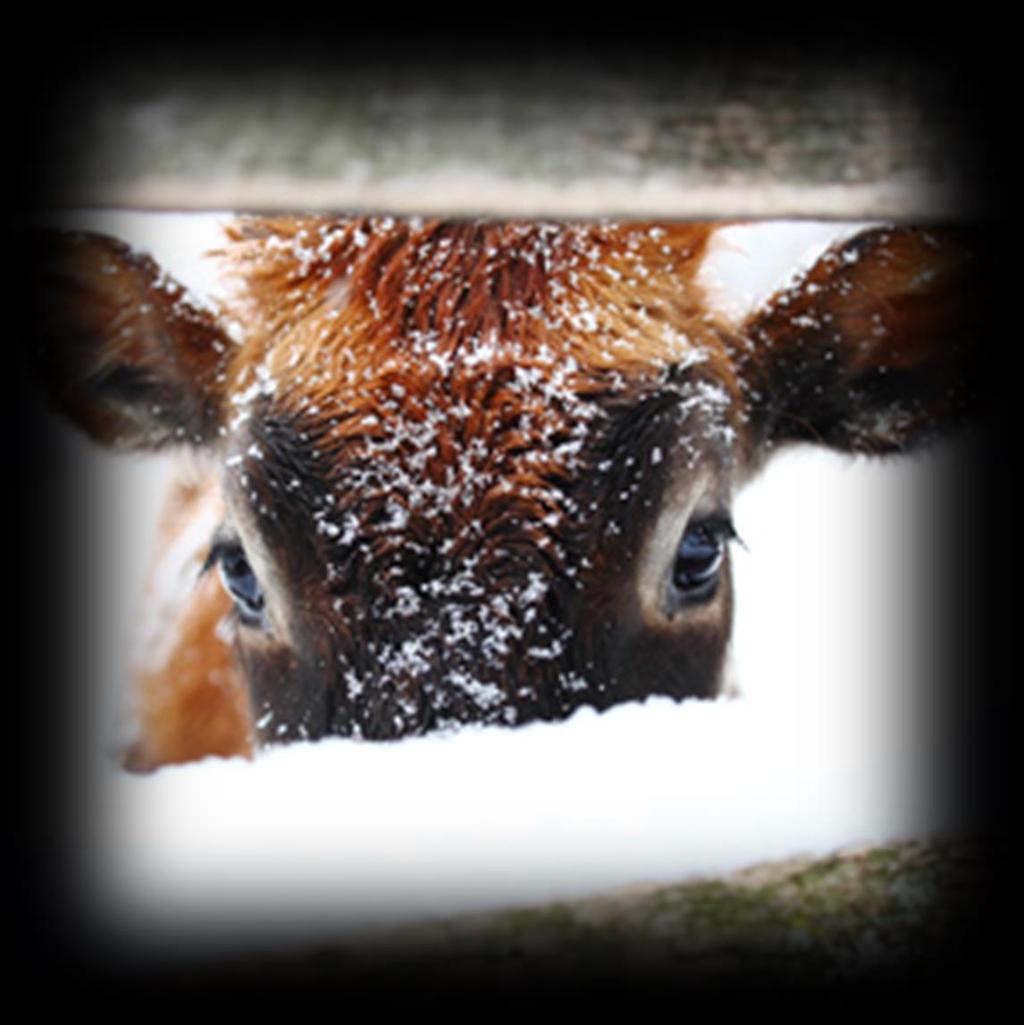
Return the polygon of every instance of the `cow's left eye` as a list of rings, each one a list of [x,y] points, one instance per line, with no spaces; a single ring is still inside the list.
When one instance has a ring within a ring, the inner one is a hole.
[[[245,625],[262,627],[265,623],[265,602],[262,589],[240,544],[232,541],[216,543],[210,555],[209,563],[216,562],[223,585],[234,601],[241,620]]]
[[[727,541],[736,536],[731,524],[726,518],[712,518],[689,524],[678,547],[672,573],[672,584],[681,598],[687,602],[701,602],[710,599],[715,592]]]

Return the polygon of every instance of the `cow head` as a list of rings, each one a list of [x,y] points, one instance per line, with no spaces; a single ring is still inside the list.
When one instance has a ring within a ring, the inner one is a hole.
[[[898,452],[959,421],[971,402],[970,249],[957,234],[904,228],[874,228],[827,252],[811,270],[736,327],[712,314],[697,276],[714,226],[435,222],[309,218],[240,219],[226,253],[241,283],[231,310],[214,313],[194,304],[154,263],[104,235],[56,234],[40,239],[41,294],[34,330],[36,360],[57,404],[98,440],[129,448],[191,447],[202,452],[219,497],[189,618],[189,649],[216,648],[198,672],[208,691],[212,666],[235,681],[226,753],[247,748],[250,738],[282,740],[335,734],[387,739],[466,722],[522,723],[655,694],[707,697],[719,692],[731,621],[731,497],[778,443],[807,439],[849,451]],[[192,746],[153,740],[175,704],[165,686],[135,761],[150,765],[220,749],[206,738]]]

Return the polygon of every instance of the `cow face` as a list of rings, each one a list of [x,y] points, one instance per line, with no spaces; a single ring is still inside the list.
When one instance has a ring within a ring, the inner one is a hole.
[[[220,493],[199,584],[181,611],[190,650],[211,649],[190,683],[176,682],[169,702],[166,677],[180,672],[179,650],[158,668],[138,765],[195,754],[197,721],[232,718],[225,754],[259,740],[344,735],[384,739],[465,722],[513,723],[563,717],[582,704],[600,707],[651,694],[708,697],[719,692],[731,618],[729,503],[736,488],[780,441],[807,437],[852,450],[887,451],[917,442],[962,414],[968,250],[952,235],[878,228],[827,254],[804,278],[736,328],[713,316],[696,276],[713,228],[700,225],[457,224],[304,218],[243,220],[233,228],[228,254],[241,283],[233,310],[216,317],[189,304],[156,266],[103,236],[50,237],[43,243],[48,301],[37,331],[41,366],[65,410],[101,440],[140,448],[182,444],[201,450],[208,466],[197,494]],[[234,681],[226,703],[210,699],[213,671]],[[189,741],[157,739],[171,717]]]

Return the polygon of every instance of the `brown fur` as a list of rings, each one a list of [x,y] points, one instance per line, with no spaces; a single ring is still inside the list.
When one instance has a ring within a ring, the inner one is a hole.
[[[244,282],[243,306],[250,339],[231,366],[234,390],[250,383],[259,364],[288,390],[282,401],[296,412],[313,406],[322,420],[337,416],[339,438],[362,430],[367,417],[384,424],[388,413],[379,403],[401,387],[412,416],[433,396],[447,403],[470,402],[479,416],[504,412],[501,385],[516,368],[550,374],[554,365],[574,366],[562,376],[562,385],[577,395],[597,394],[621,387],[615,382],[652,380],[684,352],[701,351],[709,377],[736,391],[728,338],[710,317],[693,280],[714,225],[567,226],[563,225],[413,223],[381,218],[342,222],[317,218],[244,219],[233,231],[235,245],[228,255]],[[493,432],[473,420],[465,433],[487,437]]]
[[[151,652],[143,652],[136,673],[138,737],[125,755],[125,766],[140,772],[166,764],[187,762],[207,756],[251,756],[253,735],[247,688],[229,642],[221,638],[233,604],[214,576],[199,580],[198,571],[207,549],[203,546],[180,553],[182,565],[169,567],[185,578],[180,593],[168,595],[159,578],[168,570],[158,562],[146,601],[174,642],[164,647],[156,665]],[[156,542],[162,557],[189,541],[187,535],[198,518],[210,518],[203,506],[221,506],[217,474],[198,474],[190,469],[177,478],[166,502]]]
[[[231,602],[214,577],[200,582],[191,604],[182,611],[182,618],[176,626],[179,639],[163,666],[138,674],[139,741],[130,748],[125,761],[127,767],[139,772],[167,764],[192,761],[207,756],[251,756],[253,733],[247,691],[230,646],[214,640],[217,629],[231,611]]]

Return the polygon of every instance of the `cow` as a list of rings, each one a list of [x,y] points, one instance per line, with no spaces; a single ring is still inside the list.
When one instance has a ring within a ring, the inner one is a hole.
[[[224,309],[199,304],[151,258],[104,234],[68,231],[39,232],[30,251],[36,284],[30,332],[32,358],[54,406],[97,441],[114,448],[185,453],[162,523],[154,581],[185,575],[186,587],[152,587],[151,637],[136,680],[138,735],[123,756],[129,769],[145,770],[213,755],[250,756],[262,745],[337,735],[383,741],[471,723],[517,725],[657,695],[710,698],[720,694],[733,609],[729,546],[737,537],[729,512],[733,497],[779,447],[802,440],[846,452],[881,454],[909,451],[957,428],[976,412],[979,340],[976,243],[962,230],[887,225],[870,227],[828,249],[814,264],[736,324],[715,312],[698,273],[721,224],[450,221],[384,216],[250,216],[234,220],[221,255],[237,284]]]

